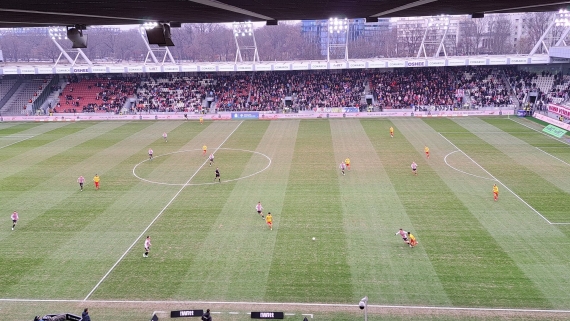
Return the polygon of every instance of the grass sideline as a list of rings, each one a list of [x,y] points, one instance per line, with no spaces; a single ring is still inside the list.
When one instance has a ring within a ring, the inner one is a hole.
[[[550,313],[530,310],[570,310],[569,248],[570,224],[570,150],[568,145],[530,129],[537,124],[525,119],[466,117],[455,119],[444,118],[344,119],[319,120],[191,122],[166,121],[146,122],[0,123],[0,202],[4,209],[4,224],[0,224],[0,299],[55,299],[63,301],[38,302],[0,301],[0,314],[11,320],[30,320],[35,315],[56,312],[80,312],[87,305],[96,320],[141,320],[162,306],[183,309],[217,307],[216,320],[245,320],[246,316],[227,314],[236,308],[242,315],[249,308],[265,308],[263,304],[180,306],[183,301],[306,303],[336,304],[340,307],[282,307],[297,317],[306,312],[321,320],[348,320],[363,314],[348,307],[367,295],[372,306],[369,320],[457,320],[490,320],[498,317],[510,320],[569,318],[570,313]],[[410,250],[394,233],[401,227],[414,232],[421,244]],[[254,209],[257,201],[274,214],[274,230],[270,231]],[[385,306],[416,306],[526,310],[417,310]],[[149,259],[141,257],[144,234],[151,235],[153,245]],[[203,145],[216,154],[214,166],[209,167],[201,150]],[[352,170],[342,177],[337,165],[350,156]],[[16,209],[21,216],[15,231],[10,230],[9,214]],[[494,179],[499,181],[500,200],[493,203],[491,188]],[[101,189],[95,192],[91,180],[95,172],[101,176]],[[79,175],[86,176],[86,191],[80,192],[76,180]],[[219,166],[223,182],[214,184],[213,168]],[[137,163],[136,174],[150,181],[179,185],[154,184],[137,179],[132,172]],[[415,160],[419,175],[414,177],[408,165]],[[157,157],[151,162],[146,160],[149,147]],[[103,303],[109,301],[141,301],[136,304]],[[424,145],[430,146],[430,160],[423,153]],[[390,139],[388,127],[395,127],[395,137]],[[168,144],[160,137],[164,131],[168,133]]]

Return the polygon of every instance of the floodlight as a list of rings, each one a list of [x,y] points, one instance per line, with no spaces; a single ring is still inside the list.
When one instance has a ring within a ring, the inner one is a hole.
[[[55,40],[60,40],[64,38],[65,32],[66,31],[64,27],[53,26],[48,28],[48,30],[50,38],[54,39]]]
[[[570,14],[568,10],[564,9],[560,9],[558,13],[556,14],[555,25],[555,26],[560,27],[570,27]]]
[[[349,23],[347,18],[341,19],[334,17],[336,18],[329,18],[328,23],[328,27],[329,33],[334,33],[334,32],[338,33],[343,32],[348,30],[348,27]]]
[[[157,22],[146,22],[142,24],[142,28],[144,28],[146,30],[152,29],[158,27],[159,25],[159,23]]]
[[[253,24],[250,20],[245,22],[235,22],[233,23],[233,27],[234,35],[237,36],[252,36],[253,30]]]

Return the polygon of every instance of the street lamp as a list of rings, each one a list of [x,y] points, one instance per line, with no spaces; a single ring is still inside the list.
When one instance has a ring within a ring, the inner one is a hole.
[[[363,298],[362,298],[359,304],[359,308],[364,310],[364,313],[365,319],[363,320],[367,321],[367,309],[368,297],[366,296]]]

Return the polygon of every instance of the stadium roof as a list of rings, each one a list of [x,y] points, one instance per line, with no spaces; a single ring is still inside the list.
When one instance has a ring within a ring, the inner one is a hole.
[[[377,16],[384,17],[424,16],[444,14],[454,15],[480,13],[555,11],[570,4],[570,1],[550,0],[486,0],[470,1],[442,0],[341,0],[334,1],[322,0],[189,0],[8,0],[2,0],[0,6],[0,27],[26,27],[48,25],[72,25],[76,24],[99,25],[137,24],[147,21],[175,21],[183,23],[210,23],[242,21],[327,19],[331,17],[361,18]]]

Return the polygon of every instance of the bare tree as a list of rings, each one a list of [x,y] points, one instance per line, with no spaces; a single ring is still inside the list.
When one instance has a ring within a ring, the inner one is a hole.
[[[484,36],[488,19],[481,19],[463,18],[459,23],[459,38],[457,52],[458,55],[476,55],[480,54],[480,49],[482,45],[482,40]]]
[[[548,27],[555,17],[555,13],[549,12],[535,12],[531,13],[526,13],[523,17],[522,29],[525,31],[521,34],[521,38],[518,50],[522,53],[529,53],[545,32],[547,31]],[[563,27],[554,27],[546,37],[545,42],[548,47],[555,44],[556,41],[563,31]],[[545,53],[543,45],[539,49],[538,53]]]
[[[513,52],[512,46],[512,42],[510,41],[511,31],[511,21],[500,15],[494,15],[489,18],[488,24],[488,28],[490,51],[493,54],[505,54]]]
[[[425,30],[423,26],[416,26],[407,24],[402,26],[398,26],[398,46],[396,55],[399,57],[414,57],[419,49],[422,41]]]
[[[0,39],[0,44],[3,49],[3,54],[5,61],[17,62],[21,59],[20,54],[23,49],[23,42],[21,38],[17,35],[12,33],[4,34]]]

